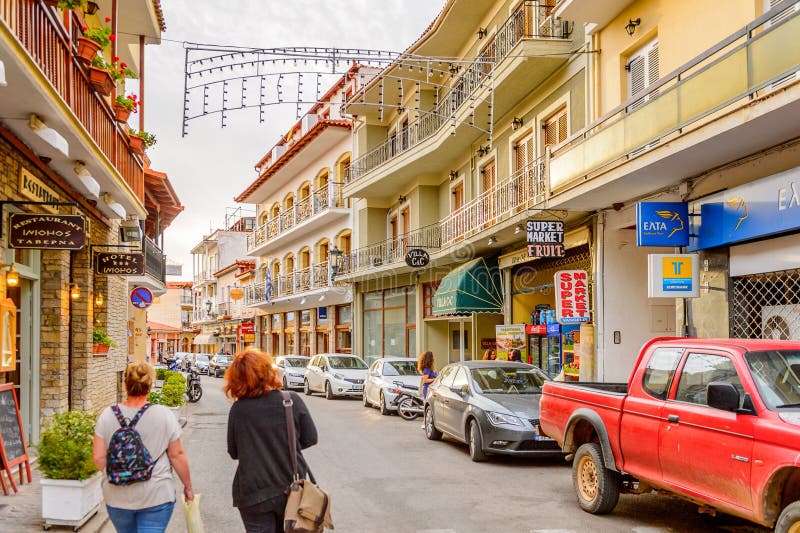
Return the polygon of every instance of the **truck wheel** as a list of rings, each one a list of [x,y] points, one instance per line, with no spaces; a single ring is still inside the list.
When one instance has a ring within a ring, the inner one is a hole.
[[[605,514],[611,512],[618,502],[620,493],[620,482],[618,473],[608,469],[605,466],[601,446],[596,443],[585,443],[578,448],[573,461],[573,483],[580,507],[585,511],[594,514]]]
[[[775,529],[775,533],[795,533],[800,531],[800,500],[792,503],[785,507],[781,513],[776,524]]]

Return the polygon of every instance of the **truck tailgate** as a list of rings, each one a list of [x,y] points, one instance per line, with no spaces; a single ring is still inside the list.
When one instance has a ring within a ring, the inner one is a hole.
[[[575,411],[582,408],[593,411],[599,415],[606,428],[615,448],[623,405],[627,395],[628,387],[627,383],[598,383],[586,382],[582,383],[556,382],[551,381],[544,384],[542,397],[540,405],[540,425],[543,432],[563,445],[567,423]]]

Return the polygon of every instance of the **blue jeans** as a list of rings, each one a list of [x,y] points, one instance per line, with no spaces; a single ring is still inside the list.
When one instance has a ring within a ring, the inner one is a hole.
[[[107,511],[113,525],[118,533],[163,533],[168,525],[174,508],[175,501],[144,509],[132,510],[115,508],[107,505]]]

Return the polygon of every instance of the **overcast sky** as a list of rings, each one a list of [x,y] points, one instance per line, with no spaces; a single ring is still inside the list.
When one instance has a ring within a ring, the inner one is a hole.
[[[165,232],[165,251],[169,259],[183,264],[183,275],[179,279],[191,280],[192,274],[192,258],[189,251],[212,227],[216,229],[224,223],[226,207],[236,207],[233,198],[255,179],[254,165],[295,121],[295,105],[286,105],[267,108],[266,121],[259,125],[258,109],[230,113],[228,124],[223,130],[217,117],[207,117],[190,122],[188,137],[181,138],[181,119],[183,103],[184,42],[260,47],[319,46],[346,48],[357,47],[401,52],[417,39],[443,6],[445,0],[230,0],[223,2],[208,0],[166,0],[162,2],[167,26],[161,46],[148,46],[146,53],[146,106],[145,129],[157,135],[158,143],[148,152],[154,169],[167,173],[185,209]],[[135,115],[131,123],[139,123]]]

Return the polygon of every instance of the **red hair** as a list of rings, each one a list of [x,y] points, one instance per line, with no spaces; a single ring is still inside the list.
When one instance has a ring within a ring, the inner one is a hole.
[[[278,378],[272,359],[268,354],[254,349],[249,349],[236,355],[224,375],[226,382],[222,391],[229,397],[234,399],[259,397],[273,390],[281,388],[281,383]]]

